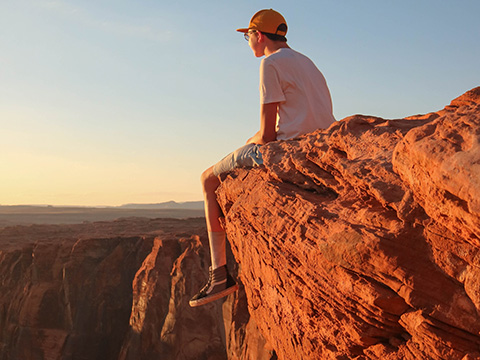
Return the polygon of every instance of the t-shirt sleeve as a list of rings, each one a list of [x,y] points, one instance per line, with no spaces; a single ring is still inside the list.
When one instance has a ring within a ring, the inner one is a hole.
[[[286,100],[285,96],[281,87],[280,80],[277,71],[272,63],[265,61],[267,59],[263,59],[260,66],[260,103],[265,104],[277,102],[282,102]]]

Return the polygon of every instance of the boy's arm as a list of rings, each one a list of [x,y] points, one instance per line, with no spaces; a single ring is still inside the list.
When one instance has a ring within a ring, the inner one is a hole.
[[[260,119],[260,130],[251,138],[247,142],[247,144],[253,143],[262,145],[272,141],[276,141],[276,123],[278,107],[279,103],[270,103],[266,104],[261,104]]]

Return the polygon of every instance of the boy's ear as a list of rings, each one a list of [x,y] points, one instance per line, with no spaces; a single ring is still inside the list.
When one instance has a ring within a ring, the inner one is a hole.
[[[264,42],[266,38],[266,37],[262,32],[258,31],[257,30],[258,36],[258,42]]]

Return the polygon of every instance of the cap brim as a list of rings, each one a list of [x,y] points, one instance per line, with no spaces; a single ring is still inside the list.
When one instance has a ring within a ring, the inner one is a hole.
[[[241,29],[237,29],[236,31],[244,33],[247,33],[249,29],[250,28],[239,28]]]

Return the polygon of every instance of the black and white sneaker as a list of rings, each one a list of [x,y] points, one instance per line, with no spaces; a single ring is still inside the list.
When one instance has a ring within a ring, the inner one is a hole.
[[[226,265],[225,265],[213,270],[210,266],[209,271],[209,279],[207,284],[191,299],[189,303],[191,307],[203,305],[226,296],[233,292],[237,291],[239,287],[233,279],[229,274]]]

